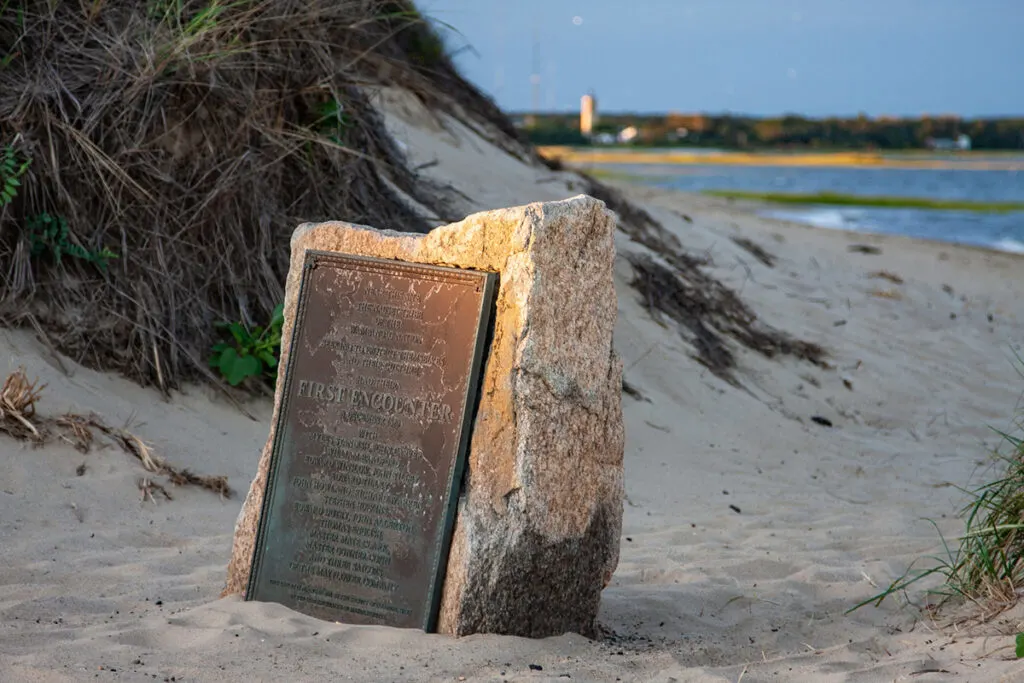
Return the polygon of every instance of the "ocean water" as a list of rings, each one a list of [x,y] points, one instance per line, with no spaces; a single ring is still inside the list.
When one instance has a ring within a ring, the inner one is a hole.
[[[950,168],[940,169],[766,167],[739,166],[613,165],[610,169],[644,178],[646,183],[661,187],[691,192],[711,189],[762,192],[806,193],[829,192],[856,195],[883,195],[941,199],[1024,202],[1024,172],[1009,170],[958,170],[953,161]],[[778,205],[759,212],[766,216],[828,228],[901,235],[991,248],[1014,253],[1024,253],[1024,212],[989,213],[908,208],[904,209],[850,206]]]

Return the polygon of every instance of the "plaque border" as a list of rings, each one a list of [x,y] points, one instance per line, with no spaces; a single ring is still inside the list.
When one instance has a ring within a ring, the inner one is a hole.
[[[421,279],[478,281],[483,286],[473,343],[473,349],[459,430],[459,441],[449,476],[445,502],[437,535],[431,542],[435,551],[427,591],[427,604],[421,628],[428,633],[435,633],[443,592],[443,586],[457,513],[461,487],[467,464],[474,414],[477,407],[482,369],[487,352],[487,343],[494,305],[494,295],[498,279],[498,273],[466,268],[457,268],[321,250],[306,249],[296,308],[296,318],[292,328],[289,348],[294,350],[304,320],[308,301],[309,273],[324,261],[341,262],[360,270],[379,271],[407,271]],[[293,368],[297,355],[291,351],[284,373],[281,405],[275,427],[275,433],[250,565],[250,572],[244,599],[252,602],[262,567],[277,472],[281,463],[282,433],[290,403]],[[429,277],[429,271],[434,271],[435,277]]]

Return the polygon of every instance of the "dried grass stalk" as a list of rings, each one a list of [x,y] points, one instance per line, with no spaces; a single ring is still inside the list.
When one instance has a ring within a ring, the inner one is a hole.
[[[22,367],[7,377],[0,392],[0,430],[20,440],[26,440],[41,446],[54,435],[71,444],[81,453],[88,453],[95,441],[94,430],[106,435],[124,451],[137,459],[145,470],[156,475],[167,476],[172,484],[178,486],[197,486],[211,491],[224,498],[231,498],[234,494],[225,476],[198,475],[187,469],[179,469],[171,465],[154,453],[151,447],[135,434],[125,429],[111,427],[97,415],[84,416],[70,413],[54,418],[38,416],[35,407],[45,386],[38,386],[38,381],[30,381]],[[139,484],[145,498],[153,499],[152,491],[161,492],[169,501],[172,497],[161,485],[149,479],[144,479],[145,485]],[[85,472],[84,465],[79,467],[79,475]]]
[[[89,418],[89,425],[100,431],[118,443],[124,451],[136,457],[147,471],[160,475],[166,475],[174,485],[181,486],[194,485],[214,492],[224,498],[231,498],[234,493],[227,483],[227,477],[196,475],[186,468],[180,470],[170,465],[152,451],[151,447],[134,434],[124,429],[112,428],[97,417],[93,416]]]
[[[156,502],[154,492],[162,494],[166,500],[173,500],[173,498],[166,488],[159,483],[149,478],[143,477],[138,480],[137,484],[141,494],[141,499],[144,501],[148,500],[155,503]]]
[[[74,414],[66,414],[55,419],[55,423],[61,430],[61,438],[69,443],[77,450],[83,453],[88,453],[91,449],[94,438],[88,419]]]
[[[0,430],[5,432],[16,438],[41,443],[46,437],[45,428],[32,422],[36,414],[35,406],[45,385],[39,386],[37,380],[29,380],[23,367],[18,369],[7,377],[0,391]]]

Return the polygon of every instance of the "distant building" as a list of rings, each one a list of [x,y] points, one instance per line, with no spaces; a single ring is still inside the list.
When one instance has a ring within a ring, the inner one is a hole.
[[[637,127],[633,126],[629,126],[622,129],[617,136],[618,142],[623,143],[629,143],[636,139],[639,135],[639,131]]]
[[[927,138],[926,143],[929,149],[947,151],[956,150],[965,151],[971,149],[972,142],[970,136],[961,133],[956,139],[946,138]]]
[[[592,94],[587,94],[582,96],[581,100],[580,115],[580,130],[583,135],[588,136],[592,134],[594,128],[597,124],[598,118],[596,97]]]

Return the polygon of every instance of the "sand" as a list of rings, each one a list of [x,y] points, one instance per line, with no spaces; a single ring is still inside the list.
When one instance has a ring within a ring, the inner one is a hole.
[[[843,168],[935,169],[974,170],[1024,170],[1024,162],[1016,158],[1001,159],[999,153],[973,152],[958,153],[955,159],[925,158],[925,153],[905,153],[898,156],[867,152],[774,153],[767,151],[750,153],[703,150],[692,151],[685,148],[669,149],[614,149],[595,147],[544,146],[538,148],[539,153],[547,158],[560,160],[573,165],[616,164],[645,165],[702,165]]]
[[[44,414],[94,411],[116,426],[128,424],[173,465],[226,476],[238,495],[227,501],[201,489],[170,489],[175,500],[142,501],[135,481],[145,474],[135,461],[114,446],[83,455],[64,443],[33,449],[0,434],[0,681],[262,681],[295,680],[412,681],[999,681],[1024,680],[1024,665],[1013,659],[1011,634],[1024,629],[1024,612],[1018,608],[984,627],[950,626],[921,610],[921,593],[843,614],[903,572],[912,559],[941,549],[931,518],[948,535],[962,529],[955,515],[965,498],[956,487],[983,481],[998,437],[989,427],[1008,428],[1024,386],[1011,361],[1024,336],[1024,260],[1020,257],[942,244],[821,230],[761,218],[723,200],[625,188],[692,251],[711,255],[714,275],[736,289],[767,324],[827,347],[834,370],[787,358],[769,360],[738,348],[737,388],[717,378],[699,364],[673,324],[653,321],[630,286],[630,265],[618,258],[619,321],[615,342],[626,363],[626,378],[644,398],[625,396],[627,497],[620,566],[603,597],[600,622],[609,635],[595,642],[573,634],[537,641],[484,634],[458,640],[409,630],[348,626],[314,620],[278,605],[219,598],[236,517],[269,427],[270,404],[265,398],[246,402],[247,416],[214,389],[191,387],[166,399],[121,379],[59,360],[31,332],[0,331],[4,373],[22,366],[48,384],[38,409]],[[533,168],[503,153],[462,124],[434,117],[400,94],[391,92],[383,103],[391,129],[429,176],[458,190],[463,213],[578,194],[583,186],[573,175]],[[778,257],[771,269],[730,239],[744,236]],[[882,268],[901,276],[903,285],[869,276]],[[871,243],[881,254],[850,253],[850,243]],[[619,254],[644,249],[621,235]],[[833,421],[832,429],[810,421],[813,415]]]

